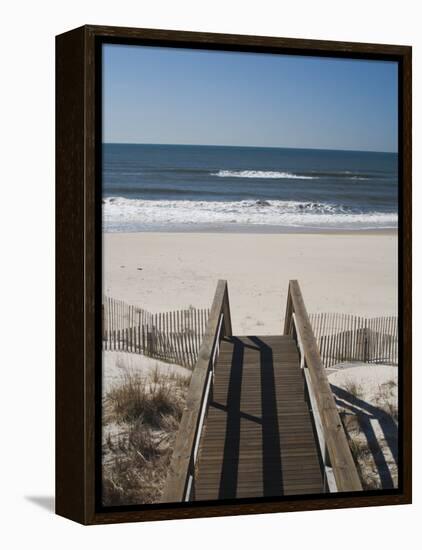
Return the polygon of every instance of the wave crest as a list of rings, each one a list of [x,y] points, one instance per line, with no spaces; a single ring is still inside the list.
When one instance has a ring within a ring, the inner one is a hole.
[[[231,178],[235,177],[240,178],[251,178],[274,179],[316,179],[315,176],[295,174],[294,173],[278,171],[250,170],[220,170],[211,174],[218,177],[227,177]]]
[[[103,198],[103,221],[105,231],[134,231],[154,227],[194,226],[204,224],[208,226],[252,225],[300,228],[331,229],[343,228],[356,229],[395,228],[397,224],[397,212],[367,212],[353,211],[343,205],[331,203],[271,200],[211,201],[171,200],[153,200],[131,199],[120,197]]]

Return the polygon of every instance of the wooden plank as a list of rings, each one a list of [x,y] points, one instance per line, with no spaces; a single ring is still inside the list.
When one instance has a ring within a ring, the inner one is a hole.
[[[327,337],[328,335],[327,350],[327,357],[328,359],[327,364],[330,368],[332,364],[332,356],[334,341],[334,314],[330,313],[328,317],[328,327],[329,331]]]
[[[116,305],[114,299],[112,302],[112,323],[115,330],[119,330],[118,329],[116,321]]]
[[[343,352],[343,361],[348,361],[349,359],[349,337],[350,333],[349,326],[349,315],[347,314],[343,314],[343,324],[342,328],[343,340],[343,344],[342,348]]]
[[[397,364],[398,364],[398,319],[399,318],[395,317],[394,336],[395,341],[394,350],[394,363]]]
[[[382,361],[384,345],[383,322],[382,317],[377,317],[374,321],[374,329],[376,333],[374,337],[375,341],[375,345],[373,361],[378,362]]]
[[[381,354],[380,351],[381,336],[380,331],[380,318],[374,318],[373,321],[372,337],[374,342],[373,350],[372,351],[373,355],[372,359],[378,362]]]
[[[343,327],[344,341],[344,348],[343,346],[344,354],[344,360],[346,361],[350,361],[350,315],[348,314],[344,316],[344,323]]]
[[[190,362],[193,368],[195,361],[195,350],[194,346],[193,327],[193,323],[192,312],[190,308],[187,313],[187,321],[188,333],[190,349],[191,350],[190,355]]]
[[[163,355],[167,360],[169,356],[169,351],[167,339],[166,325],[165,322],[165,315],[166,314],[162,313],[160,314],[161,320],[161,336],[163,351]]]
[[[188,314],[189,330],[190,337],[192,350],[192,356],[191,360],[192,362],[192,366],[194,365],[196,356],[195,342],[194,323],[194,318],[192,309],[190,309]]]
[[[200,348],[202,341],[203,334],[204,330],[203,328],[204,324],[204,310],[205,309],[201,308],[199,310],[199,348]]]
[[[174,311],[170,313],[170,327],[172,344],[174,351],[175,362],[179,364],[180,360],[178,355],[177,342],[175,336],[175,316]]]
[[[336,313],[336,346],[334,350],[333,357],[333,364],[335,364],[339,363],[342,359],[342,314],[340,313]]]
[[[177,345],[177,339],[175,333],[176,329],[175,322],[175,313],[173,310],[170,315],[170,321],[172,337],[172,342],[174,347],[175,353],[175,357],[176,363],[180,363],[180,358]]]
[[[164,314],[163,312],[164,330],[165,341],[166,351],[166,358],[169,360],[173,360],[173,352],[171,343],[170,339],[170,335],[168,323],[168,312],[165,312]]]
[[[176,317],[176,329],[175,327],[177,338],[177,343],[179,351],[180,357],[180,364],[184,365],[185,363],[183,349],[180,336],[181,335],[180,316],[179,310],[178,309],[175,313]]]
[[[189,318],[188,318],[186,310],[184,310],[182,314],[183,324],[183,330],[185,345],[187,352],[188,361],[188,365],[192,367],[191,358],[192,360],[192,353],[190,337],[189,328]]]
[[[197,315],[195,307],[192,312],[192,320],[193,334],[194,350],[194,354],[195,362],[198,354],[198,340]]]
[[[369,357],[370,362],[378,362],[379,355],[378,351],[379,347],[379,330],[380,318],[372,318],[369,320],[370,338],[370,359]]]
[[[177,326],[176,330],[177,340],[177,344],[179,352],[180,359],[180,363],[181,365],[185,365],[185,358],[184,351],[181,339],[181,331],[180,316],[179,311],[175,311],[176,317],[176,322]]]
[[[180,343],[183,355],[183,359],[184,363],[185,366],[189,367],[189,354],[188,354],[186,338],[184,322],[183,313],[180,309],[179,314],[179,323],[180,329],[179,333],[180,337]]]
[[[176,325],[175,329],[176,339],[177,346],[180,359],[180,364],[184,365],[184,359],[183,350],[180,339],[180,330],[179,313],[177,310],[175,313],[175,321]]]
[[[200,334],[200,311],[197,309],[195,309],[195,324],[196,344],[196,355],[198,355],[200,346],[200,339],[201,341]]]
[[[191,321],[192,331],[193,341],[194,357],[194,361],[196,361],[197,353],[198,353],[197,346],[197,333],[196,316],[196,312],[194,308],[191,312]]]
[[[322,360],[326,368],[327,365],[326,354],[326,338],[325,338],[326,332],[327,314],[325,313],[326,314],[322,314],[321,326],[321,346],[320,351]],[[324,339],[322,339],[323,335]]]
[[[379,318],[373,318],[372,321],[372,330],[371,337],[373,342],[372,351],[372,361],[378,362],[379,354],[380,335],[379,330],[379,322],[380,324]]]
[[[355,360],[358,361],[361,359],[361,342],[362,338],[361,331],[361,321],[359,316],[357,316],[356,319],[356,329],[355,356]]]
[[[332,364],[335,365],[339,360],[341,352],[341,316],[337,311],[334,315],[334,319],[333,342],[333,349],[331,350]]]
[[[110,297],[108,300],[108,306],[109,324],[109,329],[111,333],[114,329],[113,323],[112,308],[112,301]]]
[[[356,358],[356,346],[357,332],[356,334],[357,326],[357,322],[355,314],[352,318],[351,331],[352,329],[351,344],[351,360],[355,360]]]
[[[171,328],[171,312],[167,312],[166,315],[167,338],[167,339],[169,350],[170,357],[173,362],[176,362],[175,352],[173,342]]]
[[[331,340],[330,331],[331,333],[332,316],[329,312],[327,315],[326,334],[326,344],[325,355],[326,359],[325,363],[327,367],[331,366],[331,361],[329,353],[330,352]]]
[[[171,327],[171,312],[166,312],[166,316],[167,338],[168,342],[169,351],[172,362],[176,362],[175,352],[173,342],[173,337]]]
[[[342,317],[343,317],[341,313],[337,313],[336,316],[337,319],[336,324],[336,348],[334,351],[334,364],[336,364],[342,361]]]
[[[321,347],[320,349],[321,343],[321,329],[322,315],[320,312],[317,316],[316,325],[317,343],[320,350],[321,352]]]
[[[342,360],[349,361],[350,359],[350,315],[346,314],[348,315],[344,315],[343,336],[344,334],[344,345],[343,347],[344,359]]]
[[[180,364],[181,364],[181,358],[179,353],[179,349],[177,345],[176,321],[176,312],[172,310],[171,317],[171,328],[173,336],[173,343],[176,356],[176,362]]]
[[[385,343],[385,353],[384,351],[385,358],[385,362],[388,363],[389,355],[389,343],[390,345],[389,336],[389,318],[385,316],[384,320],[384,324],[383,331]]]
[[[163,330],[162,321],[162,316],[161,312],[157,315],[158,327],[158,332],[159,352],[161,357],[165,356],[165,352],[163,339],[163,335],[162,330]]]
[[[353,361],[353,348],[354,328],[354,317],[353,315],[349,315],[348,326],[348,361]]]
[[[390,324],[390,363],[393,364],[394,364],[394,321],[395,321],[394,317],[391,317]]]
[[[113,322],[113,326],[114,326],[116,331],[120,330],[120,328],[117,321],[118,320],[117,311],[117,301],[113,299],[112,304],[112,310]]]
[[[116,330],[116,327],[114,323],[113,309],[114,305],[113,300],[110,298],[109,306],[110,322],[111,331]]]
[[[337,325],[336,329],[337,333],[337,349],[334,355],[334,363],[336,364],[342,361],[342,326],[343,316],[341,313],[337,313]]]
[[[196,354],[195,337],[194,316],[192,309],[189,309],[189,323],[191,339],[192,349],[192,354],[193,364],[195,361]]]

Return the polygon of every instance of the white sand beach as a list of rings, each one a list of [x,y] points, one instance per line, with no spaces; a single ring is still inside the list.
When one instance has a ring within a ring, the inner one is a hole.
[[[154,312],[161,312],[189,307],[210,307],[217,281],[221,278],[228,280],[234,334],[274,334],[281,330],[289,279],[299,279],[308,312],[341,312],[366,316],[397,315],[397,270],[398,256],[396,231],[384,232],[372,232],[259,234],[253,233],[107,233],[103,235],[104,286],[103,291],[107,295]]]

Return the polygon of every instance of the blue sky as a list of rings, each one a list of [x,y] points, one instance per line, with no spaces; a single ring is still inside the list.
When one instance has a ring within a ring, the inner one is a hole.
[[[245,53],[207,51],[137,46],[103,45],[103,141],[110,143],[146,143],[224,145],[339,149],[397,152],[398,110],[397,85],[398,71],[396,62],[352,60]]]

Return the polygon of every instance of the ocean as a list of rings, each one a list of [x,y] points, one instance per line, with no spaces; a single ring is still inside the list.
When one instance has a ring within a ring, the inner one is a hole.
[[[396,153],[384,153],[330,150],[176,145],[103,144],[102,192],[104,232],[162,231],[253,231],[257,232],[384,229],[397,227],[398,209],[398,158]]]

